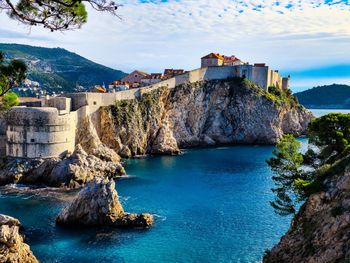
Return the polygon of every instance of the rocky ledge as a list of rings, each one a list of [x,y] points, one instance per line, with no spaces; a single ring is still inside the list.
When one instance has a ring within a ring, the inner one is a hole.
[[[23,242],[23,237],[20,233],[21,226],[20,222],[15,218],[0,214],[0,262],[13,263],[37,263],[38,261],[31,251],[29,246]]]
[[[274,89],[272,93],[266,91],[247,80],[238,78],[229,80],[205,81],[181,85],[173,89],[162,88],[143,94],[139,100],[117,101],[114,106],[100,108],[99,121],[100,132],[99,137],[102,143],[116,152],[123,157],[128,157],[147,154],[180,154],[180,148],[201,147],[236,144],[274,144],[283,134],[288,133],[298,136],[305,132],[308,124],[312,118],[312,114],[300,105],[288,90],[282,90]]]
[[[308,199],[306,203],[301,207],[298,213],[293,219],[289,230],[276,246],[271,251],[267,252],[264,258],[264,263],[343,263],[350,262],[350,166],[348,166],[346,172],[343,174],[336,173],[332,178],[326,180],[324,183],[326,190],[312,195]],[[342,161],[349,164],[350,155]]]
[[[8,159],[0,170],[0,185],[15,183],[26,184],[42,184],[53,187],[60,187],[77,188],[92,180],[96,176],[112,178],[126,174],[125,173],[124,169],[115,155],[109,155],[104,152],[110,152],[107,148],[102,145],[95,149],[96,154],[89,154],[78,144],[73,154],[69,155],[62,159],[61,158],[39,159],[30,160],[24,159]],[[103,159],[98,157],[96,156],[103,156]],[[100,150],[98,153],[96,149]]]
[[[56,219],[57,224],[62,225],[99,226],[124,227],[148,227],[152,225],[154,221],[153,216],[149,214],[135,214],[125,213],[120,203],[118,195],[115,189],[115,184],[114,180],[111,180],[97,177],[86,185],[78,194],[78,196],[66,207],[61,212]]]

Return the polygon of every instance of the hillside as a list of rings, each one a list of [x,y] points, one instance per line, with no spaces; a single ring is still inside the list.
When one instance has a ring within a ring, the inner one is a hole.
[[[346,85],[334,84],[333,85],[329,85],[316,87],[302,92],[297,93],[293,94],[298,98],[299,102],[307,108],[322,109],[320,108],[327,109],[350,109],[350,86]]]
[[[119,79],[126,75],[124,72],[112,69],[96,63],[76,54],[61,48],[51,48],[35,47],[27,45],[11,44],[0,44],[0,51],[4,52],[6,59],[12,59],[14,58],[24,60],[28,67],[28,79],[39,83],[42,88],[53,91],[73,91],[77,85],[87,88],[97,84],[108,83],[114,80]]]

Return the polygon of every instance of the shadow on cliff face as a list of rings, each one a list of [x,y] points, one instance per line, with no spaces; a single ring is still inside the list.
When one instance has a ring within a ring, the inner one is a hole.
[[[181,85],[173,89],[163,88],[146,93],[138,100],[118,101],[115,105],[100,108],[100,141],[123,157],[129,157],[148,154],[176,154],[180,152],[179,148],[208,147],[223,145],[246,144],[274,144],[283,134],[288,133],[298,136],[305,132],[308,124],[313,116],[297,102],[289,90],[271,89],[269,93],[248,80],[239,78],[234,79],[206,81]]]

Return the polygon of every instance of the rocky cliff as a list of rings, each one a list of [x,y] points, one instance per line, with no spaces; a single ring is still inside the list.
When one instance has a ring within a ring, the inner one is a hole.
[[[350,156],[340,161],[347,166],[344,173],[336,172],[324,182],[325,190],[321,192],[311,195],[299,211],[292,221],[290,228],[277,245],[270,251],[266,253],[263,262],[268,263],[343,263],[350,262],[350,171],[349,166]]]
[[[299,105],[289,92],[275,89],[267,92],[245,79],[236,78],[231,80],[207,81],[181,85],[173,89],[162,88],[145,93],[138,99],[118,101],[112,106],[100,108],[98,124],[93,125],[90,116],[79,123],[76,132],[76,150],[62,158],[40,159],[36,160],[10,159],[0,165],[0,185],[12,183],[34,184],[41,183],[51,186],[63,186],[74,188],[82,186],[97,176],[111,178],[125,174],[120,158],[148,154],[179,154],[181,148],[202,147],[236,144],[273,144],[285,133],[297,135],[304,133],[308,124],[312,118],[312,114]]]
[[[17,219],[4,215],[0,215],[0,262],[13,263],[37,263],[38,261],[31,251],[29,246],[23,242],[23,237],[20,233],[21,224]]]
[[[16,183],[25,184],[43,184],[48,186],[57,187],[79,188],[96,177],[115,178],[113,177],[125,175],[125,171],[121,163],[120,156],[113,150],[102,144],[92,123],[89,117],[80,122],[76,130],[76,144],[75,151],[61,158],[32,159],[10,158],[3,160],[0,164],[0,185]]]
[[[179,154],[180,148],[199,147],[233,144],[274,144],[285,132],[297,135],[304,133],[309,122],[312,118],[312,114],[299,105],[291,95],[286,91],[275,93],[268,93],[247,80],[237,78],[223,81],[207,81],[181,85],[173,89],[162,88],[143,95],[139,100],[119,101],[115,105],[108,107],[101,107],[100,112],[100,132],[99,136],[102,142],[114,150],[123,157],[147,154]]]
[[[74,153],[63,158],[35,159],[31,160],[11,158],[5,161],[0,170],[0,185],[13,184],[11,183],[28,184],[42,184],[53,187],[59,187],[78,188],[84,185],[88,182],[99,176],[109,178],[124,175],[125,171],[120,162],[110,158],[108,154],[111,151],[107,150],[105,155],[104,152],[97,152],[94,154],[89,154],[78,144]],[[106,149],[101,146],[102,150]],[[100,155],[104,157],[99,158]]]

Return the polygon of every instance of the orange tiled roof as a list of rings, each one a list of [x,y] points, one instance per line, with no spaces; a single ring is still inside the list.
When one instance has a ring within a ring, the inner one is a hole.
[[[161,73],[152,73],[149,75],[144,77],[144,79],[161,79],[163,78],[163,74]]]
[[[240,59],[235,56],[223,56],[224,60],[224,62],[228,63],[231,62],[242,61]]]
[[[224,58],[221,54],[217,53],[211,53],[207,55],[201,58],[203,59],[207,59],[216,58],[222,60],[224,60]]]
[[[179,74],[185,73],[184,72],[184,70],[182,69],[165,69],[164,71],[164,75]]]

